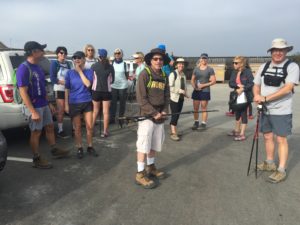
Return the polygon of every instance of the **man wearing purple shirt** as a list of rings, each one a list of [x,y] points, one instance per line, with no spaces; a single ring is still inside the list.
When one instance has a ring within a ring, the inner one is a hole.
[[[45,75],[38,63],[44,55],[44,49],[47,45],[42,45],[34,41],[30,41],[25,44],[24,49],[27,60],[18,67],[16,75],[17,79],[17,84],[23,101],[30,113],[29,122],[29,126],[31,131],[30,144],[33,154],[33,167],[37,168],[46,169],[52,168],[52,164],[40,156],[39,149],[39,141],[43,127],[45,126],[46,136],[51,147],[51,152],[54,158],[61,158],[67,156],[69,152],[56,147],[54,132],[54,129],[51,111],[55,111],[54,107],[48,103],[45,85]]]

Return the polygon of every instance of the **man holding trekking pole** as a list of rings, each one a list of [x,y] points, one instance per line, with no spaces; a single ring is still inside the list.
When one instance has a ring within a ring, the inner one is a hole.
[[[254,96],[254,101],[259,104],[263,104],[267,108],[261,115],[260,131],[263,133],[266,153],[266,160],[257,166],[257,169],[263,171],[271,171],[273,172],[267,180],[273,183],[278,183],[284,180],[287,177],[286,170],[288,155],[288,147],[287,136],[291,134],[292,124],[292,105],[293,87],[299,83],[299,68],[297,64],[290,61],[287,57],[287,53],[293,49],[293,46],[289,46],[284,39],[279,38],[273,40],[272,45],[268,52],[271,52],[271,61],[264,64],[259,68],[255,77],[253,90]],[[275,145],[274,140],[275,138],[278,148],[279,163],[277,168],[274,160],[275,150]]]

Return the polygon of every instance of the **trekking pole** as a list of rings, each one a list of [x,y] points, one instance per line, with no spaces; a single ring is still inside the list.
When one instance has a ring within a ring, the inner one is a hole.
[[[151,119],[154,117],[150,115],[145,115],[147,116],[135,116],[123,117],[119,117],[118,119],[119,121],[122,120],[137,122],[142,121],[147,119]],[[220,110],[207,110],[205,111],[189,111],[174,113],[166,114],[162,116],[166,117],[174,115],[187,114],[199,113],[208,112],[217,112]]]
[[[252,159],[253,152],[255,143],[256,141],[256,149],[255,166],[255,175],[257,179],[257,169],[258,153],[258,149],[259,133],[259,124],[261,111],[263,110],[263,106],[261,104],[257,106],[257,118],[255,132],[253,138],[252,146],[250,156],[248,167],[247,174],[248,177],[249,175],[250,167]]]

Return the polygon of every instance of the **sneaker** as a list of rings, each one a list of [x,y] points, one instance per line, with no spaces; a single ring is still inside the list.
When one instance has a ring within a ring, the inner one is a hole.
[[[234,139],[236,141],[242,141],[246,140],[246,139],[245,135],[237,135],[239,136],[235,136]]]
[[[87,152],[91,155],[95,157],[98,157],[98,153],[96,151],[93,147],[87,147]]]
[[[63,158],[68,156],[69,155],[69,151],[62,149],[61,149],[57,147],[56,147],[51,150],[52,156],[52,157],[57,159],[59,158]]]
[[[199,121],[195,121],[192,127],[192,130],[197,130],[199,127]]]
[[[33,160],[33,166],[34,168],[45,169],[49,169],[53,167],[52,164],[45,159],[44,159],[40,156],[36,156],[38,157],[34,157]]]
[[[164,179],[165,177],[165,173],[158,170],[157,169],[154,164],[150,164],[152,165],[147,165],[146,170],[147,175],[150,177],[153,176],[151,177],[155,177],[159,179]]]
[[[81,147],[79,148],[78,149],[77,154],[77,158],[80,159],[82,159],[84,156],[83,152],[83,148]]]
[[[171,134],[170,137],[173,141],[179,141],[180,139],[178,135],[176,134]]]
[[[70,137],[63,131],[59,132],[58,132],[57,136],[60,138],[65,139]]]
[[[237,137],[238,136],[240,132],[236,132],[235,130],[230,131],[232,132],[227,133],[228,136],[232,136]]]
[[[206,129],[206,123],[201,123],[200,126],[201,129]]]
[[[268,179],[269,182],[274,183],[278,183],[285,180],[287,176],[286,172],[282,172],[277,170],[277,171],[270,175]]]
[[[101,134],[102,139],[103,138],[107,138],[109,135],[109,134],[104,132],[102,133]]]
[[[150,179],[146,176],[146,171],[144,170],[140,172],[138,172],[137,171],[136,176],[135,180],[136,184],[141,185],[143,188],[148,189],[154,188],[156,185],[154,181]]]
[[[274,162],[270,164],[265,161],[262,163],[257,165],[257,169],[261,171],[266,171],[273,172],[277,170],[276,164]]]

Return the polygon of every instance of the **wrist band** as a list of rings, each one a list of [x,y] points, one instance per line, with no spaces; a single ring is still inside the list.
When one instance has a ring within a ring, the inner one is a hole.
[[[267,102],[266,97],[265,95],[264,99],[265,97],[265,102]]]

